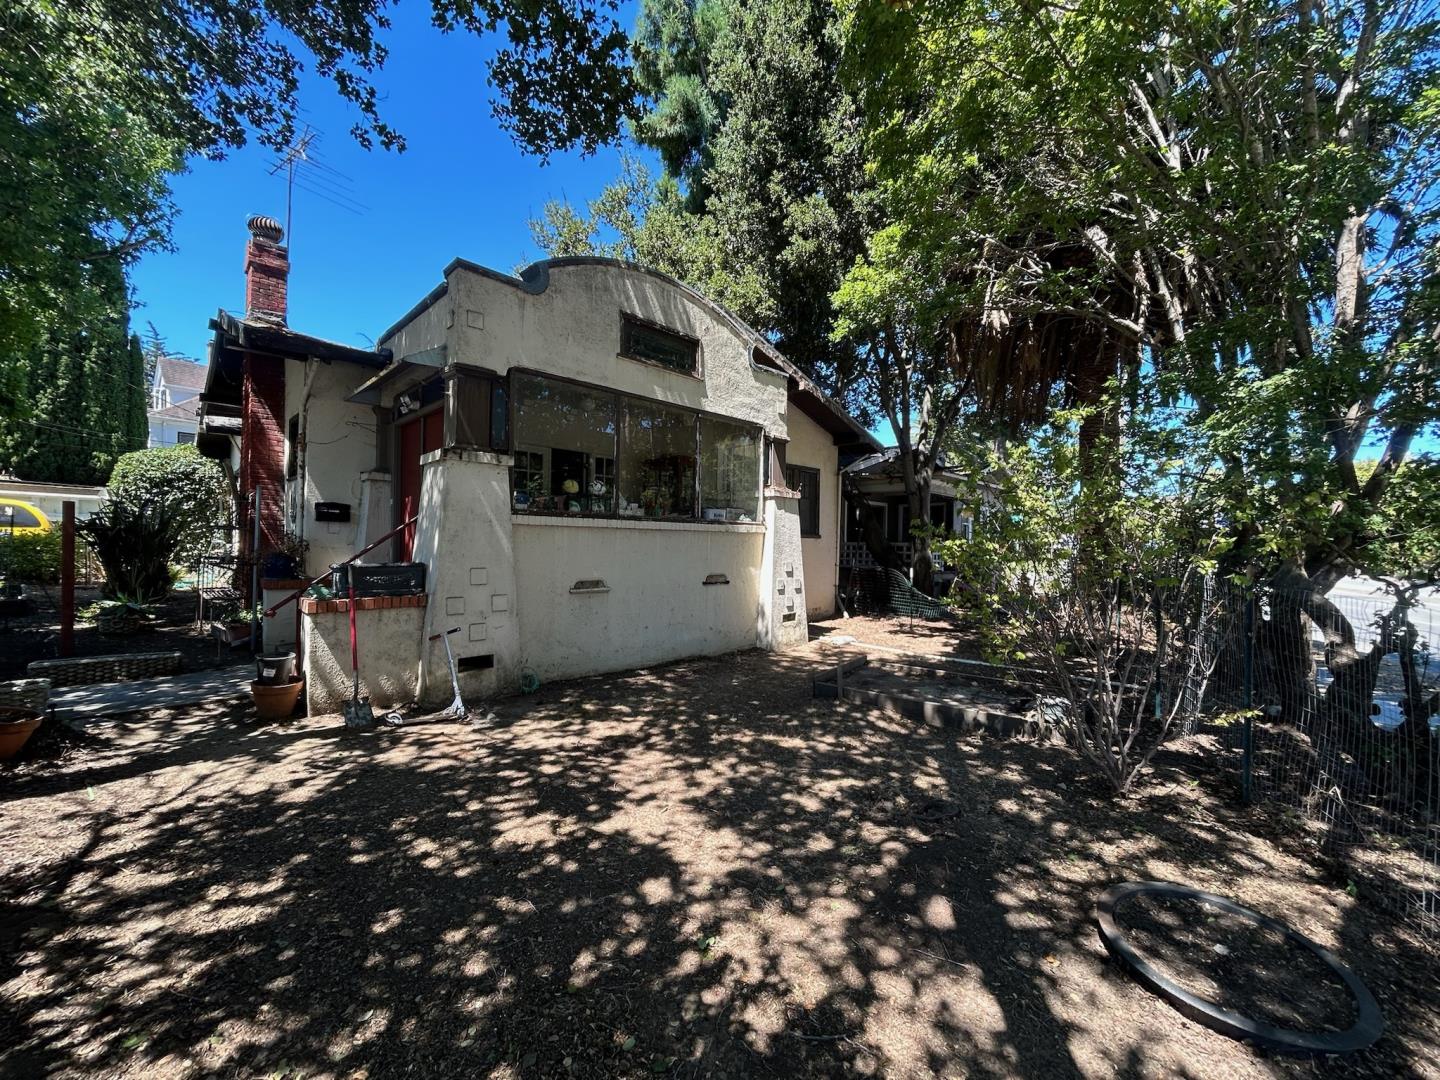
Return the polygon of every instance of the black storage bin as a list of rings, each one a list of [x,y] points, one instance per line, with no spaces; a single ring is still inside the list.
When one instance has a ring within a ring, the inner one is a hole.
[[[350,580],[353,576],[356,597],[363,597],[422,595],[425,591],[426,567],[422,562],[369,564],[357,563],[334,566],[332,576],[332,588],[337,598],[346,598],[349,594]]]

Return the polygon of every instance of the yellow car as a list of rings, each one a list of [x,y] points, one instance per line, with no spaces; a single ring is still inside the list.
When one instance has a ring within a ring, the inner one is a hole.
[[[50,532],[52,528],[50,521],[40,509],[24,501],[9,499],[0,499],[0,535]]]

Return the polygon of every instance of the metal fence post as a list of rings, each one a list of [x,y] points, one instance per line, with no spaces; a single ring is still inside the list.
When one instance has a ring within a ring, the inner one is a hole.
[[[1247,593],[1244,612],[1243,689],[1244,718],[1243,723],[1242,804],[1250,805],[1253,798],[1253,767],[1254,723],[1253,700],[1255,629],[1255,599],[1253,593]]]

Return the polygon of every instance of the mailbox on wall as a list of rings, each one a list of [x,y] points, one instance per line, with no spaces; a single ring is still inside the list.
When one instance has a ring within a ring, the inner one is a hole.
[[[351,504],[338,502],[316,502],[314,509],[316,522],[349,522],[351,518]]]

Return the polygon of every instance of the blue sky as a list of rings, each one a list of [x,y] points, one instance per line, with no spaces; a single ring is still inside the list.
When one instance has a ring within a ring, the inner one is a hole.
[[[521,153],[491,115],[485,64],[492,46],[469,34],[442,35],[427,24],[427,5],[398,5],[387,41],[392,55],[377,79],[383,117],[406,136],[409,146],[405,153],[361,149],[348,134],[356,115],[324,79],[305,78],[301,95],[306,120],[322,133],[315,150],[324,167],[311,168],[294,193],[289,310],[292,327],[363,348],[441,280],[441,269],[458,255],[507,272],[539,255],[526,226],[549,199],[567,198],[578,205],[594,197],[620,170],[615,147],[583,160],[577,153],[554,158],[547,164]],[[244,304],[243,255],[248,215],[263,212],[284,221],[285,182],[269,173],[274,154],[254,144],[219,162],[197,161],[172,183],[179,216],[174,226],[174,251],[148,253],[131,272],[136,303],[131,325],[141,334],[152,321],[173,351],[203,359],[210,319],[219,307],[241,312]],[[326,199],[340,192],[367,209],[354,214]],[[634,20],[634,3],[621,14],[626,26]]]

